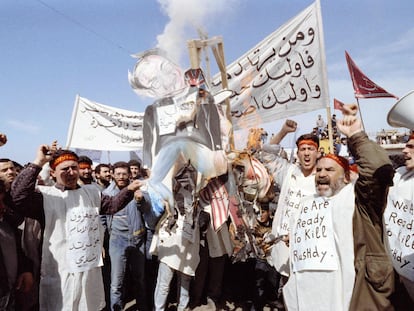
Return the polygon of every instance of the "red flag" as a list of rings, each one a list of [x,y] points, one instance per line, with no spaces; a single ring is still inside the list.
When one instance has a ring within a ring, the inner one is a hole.
[[[350,73],[356,98],[369,98],[392,97],[399,99],[394,95],[388,92],[376,84],[371,80],[359,69],[346,51],[345,52],[346,59]]]
[[[334,109],[342,111],[344,105],[345,104],[335,98],[334,99]]]

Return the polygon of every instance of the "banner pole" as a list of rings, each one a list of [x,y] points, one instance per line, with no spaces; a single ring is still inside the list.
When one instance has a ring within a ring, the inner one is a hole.
[[[362,112],[360,108],[359,99],[356,97],[355,96],[357,103],[358,109],[360,116],[362,126],[364,131],[365,131],[365,127],[362,115]]]
[[[69,149],[71,144],[73,135],[74,127],[74,122],[75,122],[79,104],[80,96],[78,93],[76,96],[73,110],[70,124],[68,132],[68,135],[66,143],[65,149]]]
[[[333,137],[332,120],[330,106],[329,104],[326,108],[327,114],[328,130],[329,148],[329,153],[334,153],[333,142]]]

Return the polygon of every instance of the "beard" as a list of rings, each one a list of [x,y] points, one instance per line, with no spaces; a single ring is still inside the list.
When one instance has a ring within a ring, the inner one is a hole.
[[[346,186],[345,179],[345,178],[343,175],[334,182],[332,182],[328,179],[322,179],[317,181],[316,186],[316,191],[318,195],[325,197],[331,197],[335,195],[340,192],[340,190]],[[328,188],[321,189],[317,186],[324,185],[328,186]]]

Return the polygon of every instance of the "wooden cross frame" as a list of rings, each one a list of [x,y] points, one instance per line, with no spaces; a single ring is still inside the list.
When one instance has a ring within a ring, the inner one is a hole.
[[[215,57],[216,62],[221,74],[221,78],[222,84],[223,89],[228,89],[228,84],[226,67],[224,55],[223,40],[221,36],[216,36],[209,39],[196,39],[188,40],[187,43],[190,59],[190,65],[192,69],[200,68],[201,58],[202,52],[206,49],[204,48],[210,47]],[[225,100],[226,110],[226,116],[230,123],[232,123],[231,118],[230,100],[228,98]],[[230,149],[234,151],[234,141],[233,130],[230,134],[229,141]]]

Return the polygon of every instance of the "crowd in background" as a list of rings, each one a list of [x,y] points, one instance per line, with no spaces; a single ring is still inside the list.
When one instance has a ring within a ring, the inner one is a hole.
[[[254,250],[247,250],[245,242],[238,236],[240,230],[233,218],[228,217],[222,226],[215,228],[210,207],[218,202],[205,191],[196,196],[196,176],[191,165],[185,166],[173,176],[174,203],[172,215],[169,203],[146,186],[145,181],[151,176],[151,170],[143,168],[139,160],[120,161],[112,164],[100,163],[96,167],[90,158],[67,151],[59,153],[55,145],[41,145],[34,162],[24,167],[10,159],[0,158],[0,284],[0,310],[39,310],[55,310],[44,301],[57,297],[44,297],[40,292],[46,288],[40,281],[46,271],[56,269],[50,273],[52,285],[66,268],[57,263],[48,262],[44,267],[45,251],[59,252],[47,260],[75,260],[78,256],[65,254],[59,247],[50,250],[47,244],[59,241],[49,227],[62,226],[59,230],[66,231],[67,225],[49,211],[56,197],[67,206],[71,204],[78,208],[84,208],[82,204],[61,194],[68,190],[86,189],[78,198],[89,208],[72,215],[89,219],[87,231],[96,224],[95,216],[99,215],[99,228],[103,228],[102,237],[94,235],[101,246],[98,256],[87,260],[85,256],[79,257],[81,263],[72,269],[75,280],[57,280],[58,284],[70,291],[74,301],[67,302],[62,296],[58,310],[122,310],[133,300],[136,310],[163,310],[172,305],[179,310],[195,309],[204,305],[211,310],[229,310],[228,300],[245,310],[263,310],[265,306],[271,309],[318,310],[319,305],[339,307],[335,310],[359,310],[364,306],[369,310],[411,310],[414,305],[410,279],[401,282],[398,277],[384,280],[391,287],[379,289],[371,288],[371,280],[359,279],[368,267],[366,250],[352,249],[353,245],[362,245],[381,254],[384,265],[390,263],[382,239],[382,210],[372,207],[370,201],[385,205],[385,190],[392,185],[392,170],[383,170],[380,178],[374,178],[381,165],[399,167],[411,159],[413,135],[408,137],[404,157],[397,165],[371,143],[360,128],[354,128],[355,118],[347,124],[342,123],[340,133],[335,114],[332,119],[335,142],[334,153],[320,149],[319,141],[327,138],[327,126],[320,115],[313,131],[298,138],[296,160],[291,162],[280,144],[285,135],[296,130],[296,122],[287,120],[280,131],[269,138],[267,133],[261,128],[259,143],[249,151],[265,165],[271,180],[270,189],[263,200],[249,200],[248,190],[244,189],[243,202],[252,205],[255,221],[250,227]],[[290,214],[291,219],[304,216],[305,196],[314,195],[314,201],[340,194],[346,200],[349,213],[334,215],[332,231],[341,235],[334,247],[327,247],[333,254],[327,268],[314,263],[310,272],[295,262],[291,250],[300,250],[301,245],[293,238],[303,233],[298,226],[280,213]],[[327,290],[330,285],[334,297],[325,304],[314,296],[318,291]],[[364,182],[376,189],[370,196],[363,196]],[[105,302],[88,298],[102,289]],[[81,242],[88,255],[92,255],[92,243]],[[342,177],[334,177],[325,172],[334,169],[342,172]],[[86,236],[77,228],[79,240],[73,242],[72,249]],[[97,267],[100,276],[85,275]],[[226,177],[214,181],[222,185],[229,182]],[[355,214],[362,215],[357,224],[353,214],[355,204]],[[372,157],[382,160],[371,167]],[[6,135],[0,134],[2,144],[7,143]],[[222,188],[218,185],[212,193],[218,194]],[[359,229],[360,239],[352,237]],[[34,196],[35,192],[41,193],[44,199]],[[364,267],[360,267],[354,258],[364,263]],[[186,234],[194,240],[190,241],[183,239]],[[47,188],[59,188],[59,194]],[[68,223],[70,214],[62,215]],[[372,150],[362,150],[362,146],[369,146]],[[317,188],[330,188],[331,193]],[[86,289],[71,288],[76,284]],[[77,176],[75,181],[69,180],[72,175]]]

